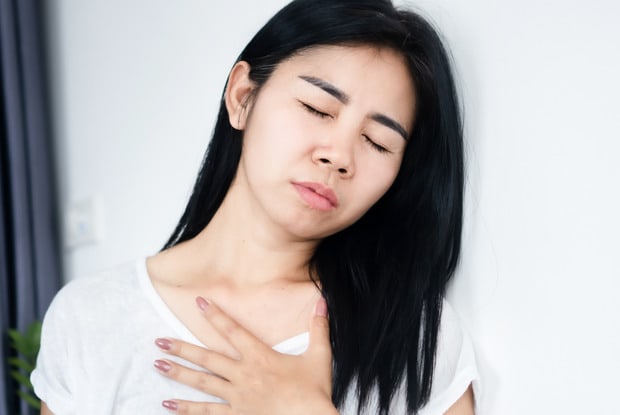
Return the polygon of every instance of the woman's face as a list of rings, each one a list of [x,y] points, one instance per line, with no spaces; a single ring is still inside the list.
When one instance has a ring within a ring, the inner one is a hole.
[[[247,204],[256,218],[262,218],[300,239],[320,239],[343,229],[357,221],[390,187],[399,171],[407,141],[414,124],[415,102],[414,86],[403,57],[390,50],[373,47],[323,46],[305,51],[282,62],[246,108],[234,104],[236,95],[239,104],[244,96],[243,88],[251,83],[244,75],[244,68],[233,69],[227,94],[230,118],[234,126],[244,130],[243,149],[236,179],[231,190],[244,192]]]

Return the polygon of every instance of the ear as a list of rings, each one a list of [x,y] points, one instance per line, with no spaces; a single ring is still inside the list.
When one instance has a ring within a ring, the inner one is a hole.
[[[255,85],[249,77],[251,67],[246,61],[240,61],[235,64],[230,73],[225,95],[225,102],[229,116],[229,121],[232,127],[238,130],[242,130],[245,128],[249,111],[249,100],[254,89]]]

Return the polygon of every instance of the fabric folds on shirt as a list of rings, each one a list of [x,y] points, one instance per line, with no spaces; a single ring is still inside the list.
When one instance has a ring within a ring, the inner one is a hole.
[[[37,365],[31,377],[36,393],[55,415],[99,414],[132,415],[139,414],[168,415],[168,411],[161,406],[162,401],[170,398],[208,402],[222,402],[219,398],[193,389],[162,376],[153,367],[153,362],[165,356],[153,343],[158,337],[175,337],[194,344],[204,346],[176,317],[154,289],[146,269],[146,259],[142,258],[135,263],[125,265],[97,275],[71,281],[57,294],[45,316]],[[430,401],[419,415],[442,415],[463,393],[472,382],[477,387],[478,374],[472,345],[451,307],[445,303],[441,324],[434,381]],[[294,355],[302,354],[308,348],[309,334],[303,333],[273,346],[278,352]],[[405,413],[406,403],[404,388],[394,397],[393,414]],[[355,395],[351,390],[340,413],[346,415],[356,413],[357,403]],[[375,398],[365,413],[375,414]],[[175,360],[188,365],[175,357],[166,355],[167,359]]]

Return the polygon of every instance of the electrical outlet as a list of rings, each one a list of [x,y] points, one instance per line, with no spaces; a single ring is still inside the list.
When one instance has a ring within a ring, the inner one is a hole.
[[[71,204],[66,212],[65,223],[66,227],[65,238],[65,245],[70,248],[74,248],[80,246],[93,243],[97,243],[102,240],[103,228],[103,216],[102,201],[100,196],[95,195]]]

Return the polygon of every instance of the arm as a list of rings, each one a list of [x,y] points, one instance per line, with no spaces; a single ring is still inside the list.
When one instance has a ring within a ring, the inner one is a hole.
[[[448,410],[444,415],[474,415],[474,398],[471,383],[468,388],[465,392]]]
[[[41,402],[41,410],[40,415],[54,415],[49,409],[46,405],[45,402]]]

